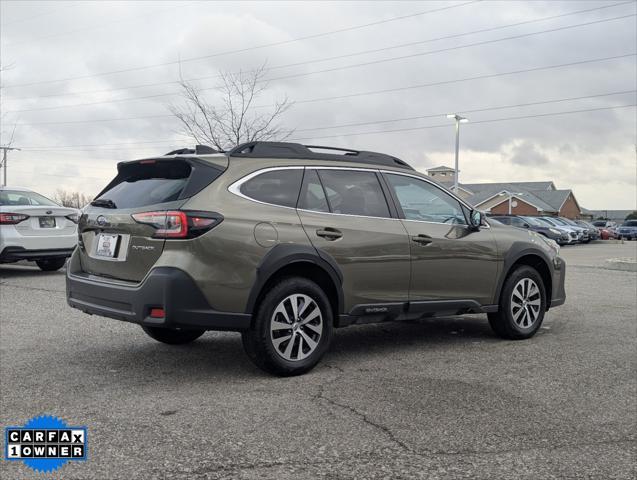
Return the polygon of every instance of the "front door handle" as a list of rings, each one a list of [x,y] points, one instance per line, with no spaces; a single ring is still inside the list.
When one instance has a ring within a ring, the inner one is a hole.
[[[329,241],[337,240],[343,237],[342,232],[337,229],[329,227],[324,228],[316,230],[316,235],[320,237],[324,238]]]
[[[424,234],[420,234],[416,236],[412,236],[413,241],[422,245],[427,245],[431,243],[432,243],[433,239],[429,236]]]

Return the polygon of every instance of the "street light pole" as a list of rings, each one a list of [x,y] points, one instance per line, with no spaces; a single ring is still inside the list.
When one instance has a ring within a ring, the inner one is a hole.
[[[3,186],[7,186],[7,151],[14,150],[20,150],[19,148],[4,146],[6,147],[0,147],[1,150],[3,150],[3,157],[2,161],[3,171]]]
[[[508,214],[511,215],[512,213],[512,205],[513,197],[515,196],[517,197],[522,196],[525,194],[522,192],[516,192],[518,193],[510,192],[505,190],[497,195],[500,196],[508,196]]]
[[[454,189],[455,194],[458,192],[459,174],[459,145],[460,127],[460,123],[464,123],[468,122],[468,119],[457,114],[448,114],[446,118],[455,119],[455,134],[456,132],[455,141],[455,168]]]

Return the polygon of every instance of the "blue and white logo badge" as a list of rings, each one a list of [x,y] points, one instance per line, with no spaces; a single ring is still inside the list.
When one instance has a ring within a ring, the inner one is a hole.
[[[69,461],[85,461],[87,457],[87,427],[70,427],[62,420],[53,416],[44,415],[30,419],[23,427],[5,427],[5,459],[11,461],[20,460],[35,471],[45,473],[55,471]]]

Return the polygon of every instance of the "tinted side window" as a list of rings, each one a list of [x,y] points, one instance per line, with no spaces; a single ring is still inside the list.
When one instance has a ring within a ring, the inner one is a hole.
[[[311,169],[306,169],[303,179],[303,184],[301,188],[301,192],[297,206],[301,209],[323,212],[329,212],[327,201],[323,187],[315,170]]]
[[[492,217],[496,220],[506,225],[510,225],[511,223],[511,219],[508,217]]]
[[[379,181],[375,173],[371,172],[344,170],[320,170],[319,175],[328,197],[328,204],[332,213],[390,218],[389,209]]]
[[[523,227],[526,222],[525,222],[521,219],[516,217],[512,217],[511,220],[511,224],[514,226],[519,227]]]
[[[385,174],[396,195],[404,213],[405,219],[440,223],[461,224],[467,224],[460,202],[439,188],[423,180],[417,178],[393,174]]]
[[[289,207],[296,207],[300,189],[303,169],[283,169],[281,170],[275,170],[263,173],[256,176],[242,184],[240,188],[241,193],[252,199],[266,203]]]

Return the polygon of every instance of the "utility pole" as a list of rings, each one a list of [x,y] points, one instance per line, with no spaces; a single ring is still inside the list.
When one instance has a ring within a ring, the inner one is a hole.
[[[3,152],[2,160],[3,172],[3,186],[7,186],[7,152],[12,150],[16,150],[18,151],[21,149],[19,148],[7,146],[3,146],[5,147],[0,147],[0,148]]]
[[[457,114],[448,114],[446,118],[455,119],[455,130],[456,134],[455,139],[455,172],[454,187],[454,191],[457,195],[458,190],[459,176],[459,143],[460,127],[460,123],[464,123],[468,122],[468,119]]]

